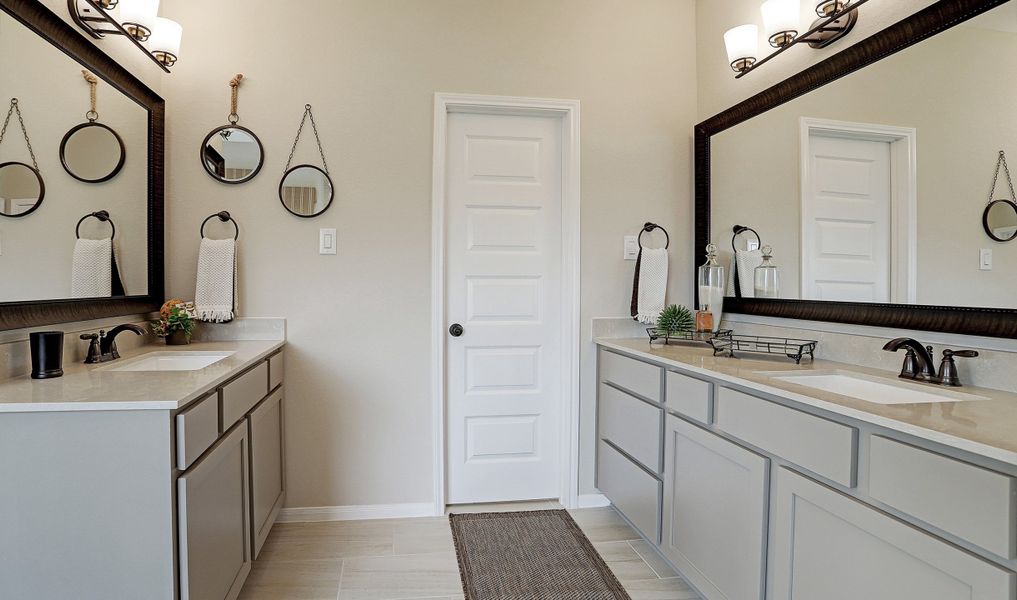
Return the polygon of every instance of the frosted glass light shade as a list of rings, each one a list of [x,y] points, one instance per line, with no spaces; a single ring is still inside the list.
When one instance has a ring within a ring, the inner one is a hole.
[[[159,6],[159,0],[120,0],[119,5],[119,17],[122,23],[127,23],[139,25],[149,30],[153,29],[157,18]]]
[[[179,55],[182,35],[182,25],[170,19],[160,17],[156,19],[152,32],[147,44],[150,51],[162,62],[168,66],[175,62]]]
[[[768,0],[761,5],[765,33],[772,45],[778,47],[789,44],[799,31],[801,12],[800,0]]]
[[[739,71],[745,70],[754,63],[758,54],[758,41],[759,34],[757,25],[751,24],[746,24],[728,30],[724,35],[724,39],[729,62],[734,70]]]

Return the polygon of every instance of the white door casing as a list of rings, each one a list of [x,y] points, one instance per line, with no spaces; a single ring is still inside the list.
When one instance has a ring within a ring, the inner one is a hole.
[[[436,96],[434,260],[435,307],[432,329],[435,340],[435,512],[443,511],[445,504],[551,498],[573,505],[578,491],[578,104],[572,102],[441,95]],[[449,335],[450,324],[459,322],[465,331],[460,338]]]
[[[916,264],[917,178],[916,133],[914,129],[803,118],[801,122],[801,196],[801,295],[803,299],[866,302],[914,303],[916,294]]]

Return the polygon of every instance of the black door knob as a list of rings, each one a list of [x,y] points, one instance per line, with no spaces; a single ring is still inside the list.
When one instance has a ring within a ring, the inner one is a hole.
[[[449,329],[449,333],[454,337],[459,337],[463,335],[464,329],[462,325],[456,323],[451,325]]]

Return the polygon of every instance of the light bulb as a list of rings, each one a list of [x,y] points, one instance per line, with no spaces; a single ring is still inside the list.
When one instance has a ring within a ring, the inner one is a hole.
[[[791,44],[798,33],[800,22],[801,12],[800,0],[768,0],[762,4],[761,9],[764,25],[764,30],[771,46],[779,48]]]
[[[724,39],[729,61],[733,70],[740,72],[746,71],[755,63],[758,52],[758,41],[759,34],[757,25],[751,24],[746,24],[731,29],[724,34]]]

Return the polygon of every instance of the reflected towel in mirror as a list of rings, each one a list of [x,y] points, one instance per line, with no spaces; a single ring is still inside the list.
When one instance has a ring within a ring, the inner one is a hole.
[[[82,239],[76,239],[73,253],[72,266],[71,298],[94,298],[126,295],[120,277],[115,250],[115,245],[112,239]]]
[[[750,298],[754,297],[754,278],[755,268],[763,264],[763,256],[761,250],[738,250],[732,260],[728,275],[727,296]],[[739,294],[735,294],[735,280],[737,272]]]

